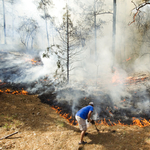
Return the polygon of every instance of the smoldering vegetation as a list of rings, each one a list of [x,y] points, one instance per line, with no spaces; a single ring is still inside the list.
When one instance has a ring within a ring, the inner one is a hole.
[[[43,49],[46,49],[46,40],[43,40],[41,37],[46,37],[45,32],[42,36],[41,35],[45,29],[45,25],[42,25],[42,30],[36,30],[36,34],[32,36],[38,41],[33,44],[31,39],[32,46],[42,47],[41,51],[34,50],[29,47],[26,49],[18,47],[12,50],[6,47],[0,51],[0,88],[10,88],[13,90],[18,90],[22,89],[27,90],[29,94],[38,94],[42,102],[48,104],[57,109],[60,114],[69,114],[73,119],[77,111],[81,108],[87,105],[91,101],[93,101],[95,106],[94,108],[93,119],[98,120],[103,120],[115,122],[119,120],[124,123],[131,124],[133,116],[140,119],[143,118],[149,119],[150,115],[149,109],[150,105],[149,61],[149,55],[148,51],[149,47],[148,40],[149,30],[148,26],[149,20],[147,15],[141,15],[145,17],[144,22],[137,18],[136,23],[129,26],[128,25],[129,20],[133,18],[128,16],[123,12],[130,12],[131,8],[131,3],[124,2],[128,5],[122,9],[123,2],[119,1],[117,9],[117,24],[116,45],[115,54],[112,53],[112,16],[96,16],[100,20],[105,18],[105,21],[101,21],[99,25],[99,33],[96,40],[94,36],[94,26],[91,27],[89,33],[90,36],[88,40],[83,39],[82,47],[78,47],[77,49],[82,49],[82,53],[75,59],[73,68],[77,68],[70,73],[70,84],[61,84],[58,76],[56,77],[58,66],[61,66],[56,55],[50,55],[50,58],[43,58]],[[95,56],[95,42],[97,39],[97,51]],[[112,9],[111,3],[107,0],[107,5]],[[23,19],[28,22],[22,22],[26,24],[33,20]],[[81,3],[78,9],[82,12],[80,7],[85,6]],[[24,27],[21,31],[22,34],[26,33]],[[89,22],[88,18],[92,18],[88,16],[85,24]],[[93,11],[93,7],[88,6],[90,10]],[[57,43],[57,38],[55,37],[56,44],[60,44],[60,42]],[[21,40],[25,40],[24,35]],[[76,2],[73,6],[77,6]],[[35,28],[37,24],[33,24]],[[39,45],[35,44],[39,41]],[[143,26],[145,22],[147,25]],[[74,12],[76,11],[75,7],[74,8]],[[88,28],[92,24],[89,24]],[[37,29],[39,29],[37,25]]]
[[[29,94],[38,94],[42,102],[48,104],[53,107],[58,108],[58,111],[60,111],[60,114],[69,114],[72,118],[75,122],[75,115],[78,110],[83,107],[87,105],[90,101],[94,101],[94,108],[93,119],[97,120],[101,120],[106,119],[107,122],[111,121],[112,122],[117,122],[119,119],[121,123],[132,124],[132,118],[135,117],[140,119],[142,118],[149,119],[150,115],[149,110],[150,104],[149,75],[145,75],[141,76],[140,75],[136,76],[135,80],[123,80],[122,77],[119,81],[123,81],[120,84],[117,79],[114,83],[103,80],[103,82],[95,84],[95,78],[93,82],[86,82],[76,83],[69,85],[59,85],[56,81],[51,79],[47,76],[35,76],[40,78],[34,78],[34,80],[27,80],[27,77],[31,78],[31,74],[29,70],[33,70],[36,71],[32,73],[33,76],[39,71],[38,66],[41,70],[43,68],[43,64],[41,59],[35,55],[36,61],[32,63],[31,59],[27,61],[23,61],[24,55],[29,57],[29,54],[25,54],[17,52],[2,52],[0,62],[3,66],[1,66],[1,73],[0,77],[1,81],[1,85],[0,88],[9,88],[13,90],[18,90],[22,89],[27,90]],[[17,64],[12,62],[17,60],[18,58]],[[38,63],[35,62],[38,61]]]

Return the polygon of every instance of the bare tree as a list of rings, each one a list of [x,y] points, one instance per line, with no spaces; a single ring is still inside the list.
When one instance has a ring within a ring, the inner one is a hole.
[[[81,49],[78,47],[82,45],[81,40],[80,34],[81,36],[81,34],[77,27],[73,25],[73,21],[72,20],[70,11],[71,11],[68,7],[68,6],[66,3],[65,12],[63,16],[63,21],[61,25],[56,27],[56,31],[58,32],[58,44],[54,45],[51,46],[51,54],[54,53],[56,54],[58,58],[57,65],[59,69],[60,70],[61,70],[60,74],[58,74],[58,69],[56,72],[58,78],[61,78],[69,83],[70,77],[70,73],[75,67],[73,66],[73,62],[76,61],[78,61],[76,57],[81,53]],[[45,53],[44,56],[47,56],[47,53]]]
[[[141,9],[147,5],[150,5],[150,4],[149,0],[143,0],[143,3],[138,5],[138,7],[134,1],[130,1],[134,4],[135,8],[131,11],[135,10],[136,11],[133,16],[133,21],[128,24],[129,25],[130,25],[136,21],[136,18],[139,14],[140,16],[141,10]]]
[[[6,39],[6,25],[5,12],[5,2],[6,1],[2,0],[3,4],[3,22],[4,36],[4,44],[7,44]]]
[[[15,15],[14,11],[15,13],[14,9],[14,5],[18,2],[20,1],[18,0],[8,0],[8,1],[11,5],[11,13],[10,13],[12,17],[12,28],[11,26],[12,34],[12,41],[14,41],[14,28],[15,30],[14,23],[15,19]]]
[[[143,3],[142,3],[138,5],[134,2],[132,0],[132,4],[133,3],[135,7],[132,11],[133,13],[134,11],[133,16],[133,21],[128,24],[131,25],[134,23],[134,24],[136,27],[140,36],[138,39],[138,43],[141,43],[142,49],[139,50],[139,58],[143,58],[142,57],[147,55],[148,54],[150,59],[150,54],[149,49],[150,45],[149,42],[150,44],[149,38],[150,40],[150,18],[149,20],[150,10],[148,6],[146,10],[146,6],[150,5],[150,2],[146,0],[143,0]]]
[[[46,32],[47,38],[48,47],[50,47],[49,39],[48,24],[48,19],[52,19],[52,17],[50,15],[48,10],[49,6],[52,6],[53,5],[51,0],[40,0],[39,4],[38,9],[43,11],[44,15],[41,16],[45,21]]]
[[[37,29],[38,29],[38,25],[37,21],[33,20],[32,18],[30,19],[24,18],[24,19],[21,24],[21,25],[18,30],[18,31],[20,35],[21,42],[26,48],[27,49],[33,48],[33,41],[36,35]]]
[[[80,21],[82,26],[82,31],[85,31],[89,33],[88,36],[91,37],[91,31],[92,33],[94,28],[94,39],[95,45],[94,43],[95,47],[95,56],[97,56],[97,30],[101,29],[105,22],[106,21],[104,21],[99,17],[98,19],[98,16],[108,14],[113,14],[112,12],[108,10],[109,11],[105,11],[103,8],[104,4],[104,1],[100,0],[93,0],[93,5],[92,5],[87,2],[86,5],[82,2],[80,2],[76,0],[75,1],[78,5],[81,9],[82,7],[82,11],[81,15],[83,19]],[[87,38],[87,35],[86,36]]]

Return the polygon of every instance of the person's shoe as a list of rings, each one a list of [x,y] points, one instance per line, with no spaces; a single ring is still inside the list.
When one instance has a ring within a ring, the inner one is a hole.
[[[89,134],[86,132],[85,135],[86,136]]]
[[[83,145],[87,143],[88,142],[83,141],[78,143],[80,145],[82,145],[83,143]]]

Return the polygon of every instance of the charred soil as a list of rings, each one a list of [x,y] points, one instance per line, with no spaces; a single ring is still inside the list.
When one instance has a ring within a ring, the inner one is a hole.
[[[3,150],[8,149],[23,150],[76,150],[80,149],[85,150],[150,150],[150,126],[145,127],[141,128],[137,126],[133,126],[127,125],[126,126],[118,125],[112,126],[98,125],[99,133],[94,126],[90,126],[88,129],[88,135],[83,138],[88,143],[84,145],[78,145],[79,140],[80,136],[80,132],[78,126],[73,126],[68,123],[66,119],[63,118],[58,114],[47,104],[42,103],[38,96],[39,95],[25,95],[7,94],[3,92],[0,92],[0,138],[2,138],[18,131],[18,133],[5,139],[0,140],[0,149]]]

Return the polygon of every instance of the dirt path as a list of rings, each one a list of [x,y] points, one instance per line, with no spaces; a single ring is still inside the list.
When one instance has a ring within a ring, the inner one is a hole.
[[[0,150],[10,149],[19,150],[79,150],[77,149],[84,150],[150,150],[150,126],[142,128],[135,126],[123,126],[119,125],[113,126],[109,126],[99,125],[98,128],[100,131],[99,133],[96,131],[95,126],[91,126],[88,130],[88,135],[83,139],[88,142],[86,145],[80,146],[79,147],[78,143],[80,136],[80,132],[77,126],[71,126],[65,119],[61,117],[48,105],[41,103],[37,95],[18,95],[8,94],[0,92],[0,138],[18,131],[18,133],[6,139],[0,140]]]

